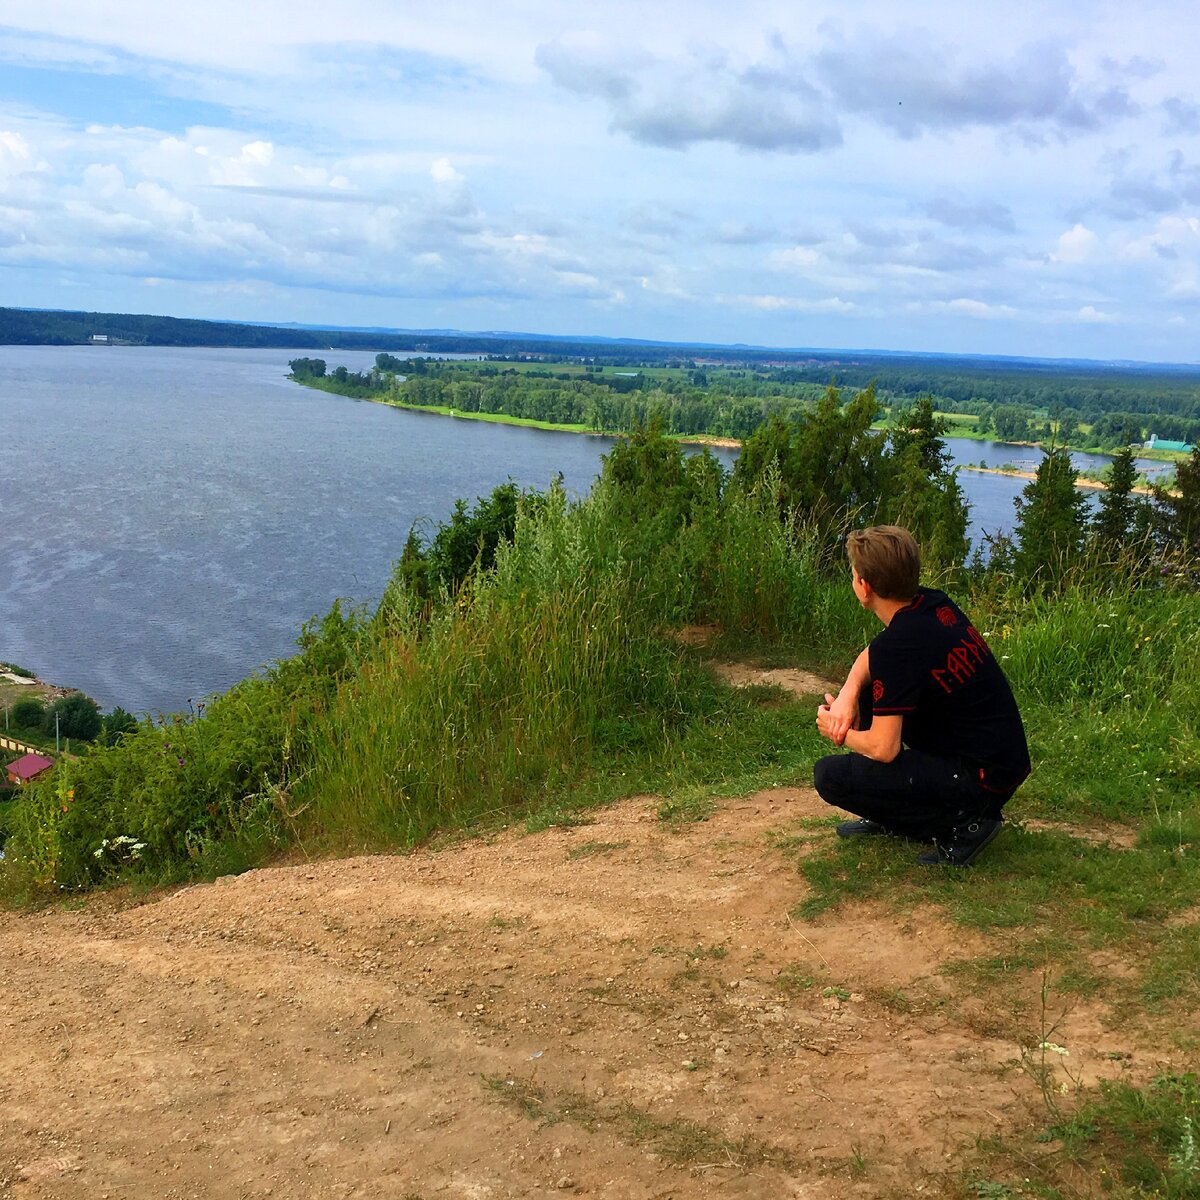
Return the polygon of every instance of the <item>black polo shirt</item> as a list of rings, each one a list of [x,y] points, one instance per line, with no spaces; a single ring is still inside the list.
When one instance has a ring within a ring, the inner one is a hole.
[[[911,748],[949,758],[961,758],[978,776],[981,786],[990,791],[1009,795],[1031,771],[1023,724],[1007,678],[986,643],[959,608],[941,591],[921,588],[911,603],[899,610],[868,646],[873,715],[902,715],[902,742]]]

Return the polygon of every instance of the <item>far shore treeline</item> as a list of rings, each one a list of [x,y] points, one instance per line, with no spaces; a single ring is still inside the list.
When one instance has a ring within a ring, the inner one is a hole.
[[[500,416],[587,431],[619,434],[656,419],[666,432],[680,436],[744,439],[775,417],[792,417],[819,403],[831,381],[811,368],[765,364],[640,363],[619,368],[566,356],[455,362],[412,356],[402,359],[384,351],[370,370],[356,372],[314,356],[291,359],[292,378],[301,383],[344,395],[459,414]],[[1153,437],[1171,446],[1157,456],[1177,459],[1200,438],[1200,386],[1157,391],[1143,383],[1137,388],[1059,377],[1021,384],[1004,376],[979,379],[884,369],[847,371],[860,388],[872,390],[882,415],[902,425],[915,403],[929,401],[955,436],[1040,444],[1111,453],[1128,446],[1144,454],[1143,444]]]

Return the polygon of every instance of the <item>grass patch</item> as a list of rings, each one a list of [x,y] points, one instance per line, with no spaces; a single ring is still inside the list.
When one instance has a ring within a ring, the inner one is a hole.
[[[628,1103],[618,1110],[618,1120],[624,1127],[626,1140],[652,1149],[659,1157],[677,1166],[700,1167],[727,1167],[742,1170],[771,1165],[785,1170],[793,1164],[793,1159],[787,1152],[751,1135],[731,1138],[711,1126],[683,1118],[663,1122]]]
[[[480,1081],[487,1092],[525,1118],[545,1128],[567,1120],[593,1133],[602,1128],[616,1134],[625,1142],[648,1150],[663,1160],[678,1167],[723,1167],[746,1170],[767,1165],[785,1169],[795,1164],[787,1152],[753,1136],[730,1137],[713,1126],[685,1118],[663,1121],[631,1103],[601,1104],[574,1092],[555,1096],[531,1080],[485,1076]],[[698,1070],[702,1064],[692,1060],[685,1069]]]
[[[1019,1140],[982,1139],[977,1146],[987,1163],[987,1170],[974,1169],[967,1194],[982,1197],[1044,1197],[1061,1200],[1100,1194],[1118,1200],[1194,1200],[1200,1196],[1200,1085],[1195,1074],[1162,1074],[1141,1087],[1122,1081],[1102,1081],[1097,1088],[1083,1091],[1069,1115],[1059,1115],[1048,1128]]]
[[[1200,855],[1180,851],[1172,838],[1155,832],[1128,850],[1090,844],[1054,831],[1028,831],[1012,823],[972,869],[923,869],[914,864],[916,846],[894,839],[831,839],[814,849],[811,843],[797,853],[796,862],[810,890],[792,915],[812,920],[850,901],[878,899],[903,912],[928,903],[938,906],[953,922],[987,932],[999,943],[995,952],[968,967],[981,987],[1053,960],[1064,991],[1102,997],[1122,1007],[1162,1011],[1200,1001],[1200,922],[1169,924],[1167,918],[1190,911],[1200,890]],[[1118,950],[1136,970],[1131,978],[1119,978],[1097,971],[1090,956],[1100,950]]]

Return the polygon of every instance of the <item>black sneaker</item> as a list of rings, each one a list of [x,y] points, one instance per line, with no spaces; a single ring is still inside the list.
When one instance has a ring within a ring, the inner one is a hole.
[[[968,866],[997,835],[1002,827],[1002,819],[993,819],[978,817],[969,822],[955,826],[947,840],[935,840],[934,849],[917,857],[917,864],[928,866],[942,865],[960,867]]]
[[[837,836],[844,838],[851,838],[863,836],[888,835],[891,831],[885,826],[877,822],[867,819],[858,819],[841,823],[836,828]]]

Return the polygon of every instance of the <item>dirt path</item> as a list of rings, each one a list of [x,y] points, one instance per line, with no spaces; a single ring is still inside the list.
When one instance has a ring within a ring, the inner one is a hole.
[[[595,824],[528,835],[514,830],[447,849],[262,870],[181,891],[121,912],[103,905],[0,918],[0,1197],[248,1197],[613,1197],[819,1197],[945,1195],[975,1138],[1028,1123],[1033,1087],[1018,1070],[1012,1033],[979,1001],[947,1002],[946,962],[981,952],[981,943],[930,914],[902,916],[860,908],[801,925],[788,917],[805,888],[778,837],[832,837],[799,821],[829,812],[809,790],[782,789],[724,803],[708,822],[673,831],[657,820],[653,798],[632,798],[598,814]],[[1083,1067],[1098,1070],[1117,1045],[1086,1012],[1093,1057]]]

